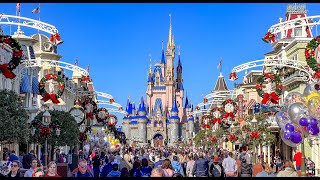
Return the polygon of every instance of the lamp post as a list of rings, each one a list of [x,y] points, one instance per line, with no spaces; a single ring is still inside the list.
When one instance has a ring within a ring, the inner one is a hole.
[[[255,140],[253,143],[253,163],[256,164],[256,155],[255,148],[256,144],[255,146]],[[252,124],[254,131],[255,129],[255,127],[258,121],[256,119],[254,114],[252,121],[251,119],[251,126]]]
[[[305,177],[306,175],[306,170],[305,161],[305,157],[304,142],[304,137],[302,134],[301,152],[302,156],[301,167],[301,177]]]

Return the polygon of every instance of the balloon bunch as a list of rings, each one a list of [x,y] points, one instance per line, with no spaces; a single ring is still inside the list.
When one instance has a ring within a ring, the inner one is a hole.
[[[320,93],[318,92],[318,88],[316,88],[317,84],[310,84],[306,86],[303,94],[296,92],[292,92],[287,95],[284,101],[284,105],[281,109],[276,115],[276,121],[281,129],[280,135],[285,144],[292,147],[296,147],[298,145],[302,142],[304,136],[317,136],[319,133],[319,126],[318,119],[320,119]]]
[[[113,152],[119,149],[121,146],[120,140],[115,138],[114,134],[111,131],[111,133],[107,130],[106,130],[102,127],[93,127],[91,132],[88,133],[88,135],[87,144],[92,148],[96,148],[103,149],[106,151],[110,150],[111,151]]]
[[[301,134],[297,131],[295,131],[294,127],[291,123],[287,123],[285,127],[286,131],[284,133],[283,138],[287,140],[292,140],[290,141],[296,144],[301,143],[302,139],[302,138]]]
[[[308,120],[308,119],[304,117],[299,120],[299,124],[304,127],[307,127],[308,132],[312,135],[318,135],[319,133],[318,120],[316,118],[312,118]]]

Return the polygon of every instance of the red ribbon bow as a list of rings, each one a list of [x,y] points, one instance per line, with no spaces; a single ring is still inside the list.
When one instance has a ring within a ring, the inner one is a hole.
[[[50,100],[55,104],[61,103],[60,102],[58,99],[56,94],[54,94],[46,93],[45,96],[40,100],[43,100],[45,102],[49,100]]]
[[[233,113],[234,112],[226,112],[226,115],[225,113],[224,118],[228,118],[230,116],[233,120],[235,117]]]
[[[258,139],[259,137],[259,136],[258,132],[252,132],[250,136],[250,139]]]
[[[80,141],[84,141],[88,138],[87,137],[85,133],[81,133],[79,139]]]
[[[217,124],[215,123],[221,124],[222,122],[220,118],[214,118],[213,120],[213,124]]]
[[[1,64],[0,67],[1,72],[2,72],[5,77],[10,79],[14,79],[16,76],[12,71],[8,69],[8,64]]]
[[[263,39],[267,40],[271,40],[271,42],[274,42],[275,41],[275,37],[274,34],[273,34],[269,32],[267,32],[267,33],[264,37]]]
[[[217,140],[214,136],[212,139],[212,142],[217,142]]]
[[[50,136],[51,131],[50,128],[42,128],[40,134],[42,136],[46,136],[46,137]]]
[[[114,100],[114,99],[110,99],[110,103],[116,102]]]
[[[237,140],[236,136],[234,134],[230,134],[229,136],[229,140],[232,141],[234,140],[235,142]]]
[[[237,80],[238,78],[235,72],[231,72],[233,73],[230,73],[229,78],[229,80]]]
[[[205,124],[201,127],[204,128],[209,128],[207,129],[211,128],[211,126],[207,124]]]
[[[60,41],[60,37],[58,33],[54,34],[51,34],[50,41],[52,42],[56,41],[54,40]]]
[[[265,77],[268,78],[270,78],[272,81],[274,79],[274,75],[267,73],[265,73]]]
[[[204,98],[203,102],[206,103],[208,102],[208,99],[206,98]]]
[[[89,76],[83,76],[82,79],[83,82],[91,82],[91,80]]]
[[[264,93],[264,97],[262,101],[260,102],[263,104],[265,104],[269,101],[267,100],[272,100],[270,101],[274,104],[278,104],[278,100],[280,99],[278,95],[277,96],[275,92],[271,92],[273,93],[268,94],[270,93]]]
[[[91,113],[86,113],[86,118],[89,119],[93,120],[94,119],[93,114],[94,113],[89,112]]]

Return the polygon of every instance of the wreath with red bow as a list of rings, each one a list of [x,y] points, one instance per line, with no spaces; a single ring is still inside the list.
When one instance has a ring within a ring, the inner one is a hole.
[[[38,86],[39,86],[40,95],[44,98],[40,99],[43,100],[45,102],[49,100],[50,100],[55,104],[57,104],[61,102],[57,99],[61,97],[64,91],[65,87],[64,81],[63,80],[59,75],[53,74],[47,74],[41,79]],[[52,93],[47,93],[47,91],[45,89],[45,83],[49,80],[50,80],[52,79],[58,83],[58,90],[57,94]]]
[[[219,107],[214,107],[211,111],[210,113],[212,114],[212,119],[210,122],[213,124],[217,124],[215,123],[221,124],[222,123],[221,119],[222,113],[221,112],[223,109],[223,107],[217,108]],[[220,116],[219,117],[215,117],[213,114],[215,111],[219,111],[220,112]]]
[[[6,35],[0,35],[0,43],[2,43],[2,49],[4,49],[4,44],[6,44],[10,46],[12,50],[12,59],[6,64],[1,64],[0,66],[0,70],[6,78],[14,79],[16,76],[12,71],[19,65],[22,58],[23,52],[19,43],[14,39],[10,36]]]
[[[261,102],[262,104],[266,104],[269,100],[274,104],[278,104],[279,97],[283,92],[283,87],[280,76],[276,74],[270,73],[266,73],[258,77],[256,87],[257,92],[259,96],[263,98]],[[274,92],[268,93],[264,92],[263,89],[263,84],[265,80],[269,79],[272,81],[270,82],[275,82],[276,88]]]
[[[83,103],[83,107],[86,113],[86,118],[92,120],[94,119],[94,114],[96,114],[97,110],[97,105],[94,101],[90,99],[86,99]],[[90,111],[87,110],[89,110],[89,106],[91,106],[94,108]]]
[[[318,62],[317,64],[317,59],[315,57],[315,51],[318,46],[319,48],[320,42],[320,36],[317,36],[317,37],[311,40],[307,45],[305,49],[305,55],[308,66],[314,71],[313,75],[313,79],[314,78],[320,79],[320,65]]]
[[[100,108],[97,110],[96,117],[97,121],[99,122],[103,122],[108,118],[109,114],[108,110],[104,108]]]
[[[233,121],[235,117],[235,115],[237,112],[237,105],[235,101],[234,103],[234,101],[230,99],[226,99],[222,104],[222,108],[223,107],[221,111],[222,114],[224,119],[227,119],[229,116]],[[232,112],[227,112],[226,113],[225,108],[227,104],[232,104],[232,105],[234,109]]]
[[[272,42],[271,43],[275,42],[275,35],[270,32],[267,32],[263,38],[261,39],[265,42],[268,43]]]
[[[117,124],[118,120],[116,116],[112,114],[109,114],[108,121],[108,125],[111,126],[115,126]]]

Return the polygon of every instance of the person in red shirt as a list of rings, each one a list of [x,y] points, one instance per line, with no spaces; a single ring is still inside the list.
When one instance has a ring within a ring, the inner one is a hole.
[[[293,158],[294,161],[296,161],[296,170],[300,170],[299,171],[301,170],[302,158],[302,153],[297,149],[296,153]]]
[[[57,164],[53,161],[49,163],[48,166],[48,173],[43,176],[44,177],[61,177],[61,176],[57,174]]]

